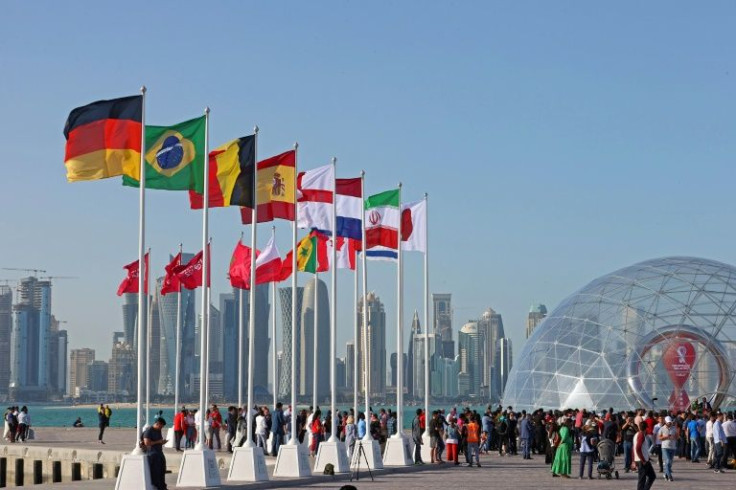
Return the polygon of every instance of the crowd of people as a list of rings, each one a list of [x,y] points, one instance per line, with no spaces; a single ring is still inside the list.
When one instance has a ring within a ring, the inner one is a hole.
[[[29,439],[33,439],[33,431],[31,428],[31,418],[27,406],[17,407],[19,406],[12,406],[7,408],[4,414],[4,430],[3,439],[11,443],[24,442]]]

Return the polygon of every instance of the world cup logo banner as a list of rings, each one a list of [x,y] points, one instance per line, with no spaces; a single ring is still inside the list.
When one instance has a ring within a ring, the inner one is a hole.
[[[683,387],[689,378],[696,358],[695,350],[692,344],[688,342],[672,342],[666,349],[663,354],[662,360],[669,376],[673,383],[674,388],[669,399],[670,408],[678,411],[683,410],[687,410],[690,404],[689,398]]]

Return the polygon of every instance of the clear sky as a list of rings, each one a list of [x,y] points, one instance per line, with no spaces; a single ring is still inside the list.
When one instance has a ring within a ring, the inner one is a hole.
[[[366,192],[376,194],[403,181],[405,201],[430,193],[430,291],[453,293],[455,329],[490,306],[501,313],[517,354],[523,345],[525,316],[534,301],[551,308],[591,279],[636,262],[665,255],[695,255],[735,264],[733,166],[736,153],[736,69],[734,33],[736,6],[733,2],[535,2],[445,1],[99,2],[3,2],[0,29],[0,145],[3,149],[0,184],[0,267],[44,268],[50,274],[80,277],[55,282],[53,312],[70,332],[71,348],[91,346],[107,359],[113,331],[122,329],[121,301],[115,294],[125,264],[137,258],[138,196],[117,179],[69,184],[65,179],[63,124],[70,110],[95,100],[135,94],[142,83],[148,87],[147,122],[168,125],[196,116],[211,106],[211,147],[260,128],[259,157],[273,156],[299,141],[301,170],[323,165],[338,156],[338,176],[351,177],[366,169]],[[187,252],[201,249],[201,213],[189,210],[187,194],[152,190],[148,195],[147,240],[153,251],[152,270],[160,275],[168,257],[182,241]],[[214,296],[230,290],[225,274],[233,246],[244,229],[234,208],[212,210]],[[375,262],[369,266],[369,287],[383,298],[392,332],[396,319],[394,266]],[[413,252],[406,260],[405,329],[415,308],[422,311],[422,257]],[[340,271],[338,355],[352,336],[352,277]],[[282,256],[288,251],[289,228],[283,221],[276,227]],[[259,245],[264,246],[271,225],[261,225]],[[1,270],[0,278],[18,278],[22,274]],[[389,333],[391,353],[396,333]]]

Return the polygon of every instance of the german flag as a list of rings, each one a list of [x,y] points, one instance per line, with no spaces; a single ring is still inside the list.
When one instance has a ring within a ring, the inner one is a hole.
[[[143,99],[142,95],[99,101],[72,110],[65,124],[64,135],[67,141],[65,152],[65,163],[67,170],[67,178],[70,182],[101,179],[124,175],[138,177],[141,157]]]
[[[221,207],[234,205],[253,207],[254,198],[253,189],[253,179],[255,171],[255,134],[236,139],[223,145],[209,153],[209,202],[208,207]],[[189,193],[191,209],[201,209],[203,205],[203,195],[191,189]]]

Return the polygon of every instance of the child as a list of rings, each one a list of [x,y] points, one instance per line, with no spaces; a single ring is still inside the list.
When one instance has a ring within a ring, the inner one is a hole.
[[[488,446],[487,442],[488,438],[488,433],[487,431],[483,431],[481,435],[481,440],[480,451],[484,454],[488,454]]]

